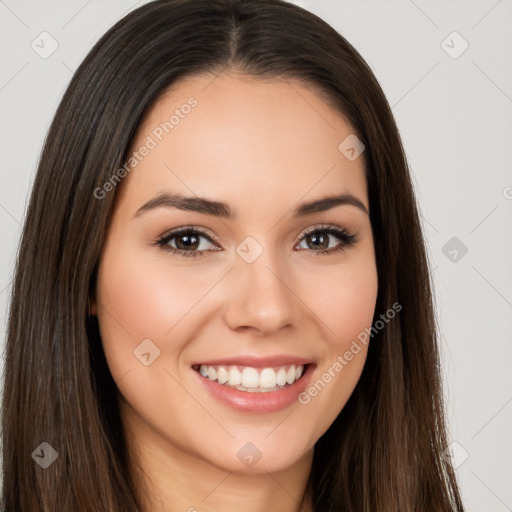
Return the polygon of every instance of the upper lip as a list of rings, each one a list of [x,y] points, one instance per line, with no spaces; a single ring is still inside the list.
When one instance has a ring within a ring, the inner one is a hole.
[[[273,356],[260,357],[245,355],[226,357],[228,358],[219,358],[214,360],[198,361],[192,364],[192,366],[196,365],[217,366],[241,366],[257,368],[274,367],[290,364],[301,365],[311,364],[313,361],[310,359],[303,358],[292,355],[281,354]]]

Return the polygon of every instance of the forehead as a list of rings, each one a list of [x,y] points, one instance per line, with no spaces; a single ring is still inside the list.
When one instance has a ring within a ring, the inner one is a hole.
[[[133,141],[130,154],[139,153],[122,185],[122,201],[133,210],[153,195],[164,192],[203,196],[230,203],[241,218],[247,208],[260,209],[260,214],[275,214],[277,205],[289,206],[302,199],[314,198],[334,193],[351,193],[358,196],[368,208],[363,156],[351,162],[339,148],[340,143],[355,132],[341,114],[326,103],[312,88],[298,82],[281,79],[264,79],[226,72],[219,75],[207,74],[188,77],[172,87],[153,105],[140,125]]]

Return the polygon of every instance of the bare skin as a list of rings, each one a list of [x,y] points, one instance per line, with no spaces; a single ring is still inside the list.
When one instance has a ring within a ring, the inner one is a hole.
[[[140,126],[132,146],[137,151],[151,136],[157,143],[121,182],[111,223],[102,252],[96,294],[92,301],[92,314],[97,314],[107,361],[120,393],[120,406],[133,457],[138,456],[146,477],[138,483],[151,491],[144,503],[147,511],[250,512],[309,512],[313,509],[305,491],[311,469],[314,445],[345,405],[359,379],[367,353],[365,346],[338,373],[331,370],[338,357],[347,351],[358,334],[371,326],[378,286],[363,157],[350,161],[337,147],[354,129],[310,88],[295,82],[250,78],[231,73],[194,76],[179,82],[153,106]],[[311,385],[330,369],[330,382],[306,403],[296,402],[281,410],[263,413],[237,411],[209,394],[192,363],[234,356],[274,356],[278,354],[300,356],[314,362]],[[227,203],[237,216],[231,219],[168,207],[153,208],[135,215],[141,206],[165,191]],[[293,211],[299,204],[338,194],[351,194],[363,205],[345,204],[294,218]],[[164,242],[183,252],[175,255],[156,242],[173,229],[192,226],[207,230],[193,249],[185,249],[183,235]],[[198,102],[192,109],[182,109],[178,124],[158,141],[153,131],[192,97]],[[147,338],[161,351],[150,365],[144,365],[133,352]],[[262,458],[250,468],[236,455],[248,442],[256,447]],[[330,225],[356,236],[351,246],[321,228]],[[251,236],[250,251],[263,250],[250,264],[236,249]],[[316,244],[305,232],[317,230]],[[184,250],[199,252],[196,257],[183,256]]]

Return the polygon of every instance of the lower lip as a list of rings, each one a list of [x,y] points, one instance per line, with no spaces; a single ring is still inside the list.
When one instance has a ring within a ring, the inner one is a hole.
[[[255,413],[264,413],[275,412],[286,408],[298,401],[298,396],[306,389],[315,365],[309,363],[305,369],[304,373],[299,380],[276,391],[266,392],[247,392],[223,385],[204,377],[198,371],[193,370],[204,385],[213,396],[222,403],[227,405],[236,410],[244,412]]]

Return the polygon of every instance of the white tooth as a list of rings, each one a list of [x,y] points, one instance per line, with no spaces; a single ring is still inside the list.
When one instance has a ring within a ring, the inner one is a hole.
[[[276,385],[277,376],[275,371],[271,368],[266,368],[261,371],[259,378],[259,384],[261,388],[274,388]]]
[[[291,365],[287,372],[287,383],[289,384],[293,384],[291,383],[295,382],[295,374],[296,372],[295,365]]]
[[[219,383],[222,384],[226,383],[228,381],[229,377],[229,375],[227,371],[224,367],[220,366],[218,369],[217,374],[217,378]]]
[[[298,365],[295,372],[295,379],[298,380],[301,376],[303,372],[304,368],[304,366],[302,365]]]
[[[203,377],[207,377],[208,375],[208,367],[205,365],[201,365],[200,368],[200,372]]]
[[[284,368],[280,368],[277,373],[276,382],[276,384],[280,386],[284,386],[287,382],[287,373],[285,369]]]
[[[277,387],[266,389],[261,387],[255,388],[247,388],[243,386],[239,385],[241,386],[236,386],[236,388],[235,389],[246,392],[254,393],[256,392],[261,393],[272,392],[281,389]]]
[[[255,393],[253,392],[258,392],[261,390],[258,388],[249,388],[245,387],[242,385],[238,386],[236,386],[236,389],[240,391]]]
[[[249,388],[257,388],[259,385],[259,377],[258,373],[256,369],[249,367],[245,367],[242,373],[242,386]]]
[[[241,384],[242,382],[241,374],[239,370],[235,367],[234,366],[229,368],[229,377],[228,381],[229,385],[231,385],[236,386]]]
[[[211,380],[216,380],[217,378],[217,372],[215,368],[211,366],[209,367],[208,368],[208,378]]]

